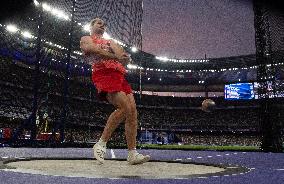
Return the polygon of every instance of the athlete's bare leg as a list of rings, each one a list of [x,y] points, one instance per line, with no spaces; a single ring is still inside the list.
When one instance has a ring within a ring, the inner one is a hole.
[[[129,94],[127,95],[123,92],[117,92],[115,93],[109,93],[107,97],[108,101],[114,105],[117,109],[110,116],[104,129],[101,139],[105,142],[106,142],[110,139],[111,135],[122,121],[125,120],[125,132],[128,148],[130,150],[132,150],[136,148],[137,124],[137,113],[135,101],[133,94]]]
[[[122,120],[125,119],[125,133],[127,142],[128,150],[129,150],[127,160],[130,165],[137,164],[141,164],[149,161],[150,157],[149,155],[145,155],[139,154],[136,149],[137,123],[137,113],[136,106],[134,98],[132,94],[127,95],[123,92],[117,92],[108,94],[108,99],[117,109],[117,111],[113,113],[110,117],[104,130],[103,135],[98,143],[94,147],[94,152],[96,159],[103,163],[104,159],[104,156],[106,152],[106,142],[110,137],[112,133]]]
[[[125,119],[125,115],[123,111],[121,109],[117,109],[113,112],[112,112],[107,121],[106,125],[102,134],[101,139],[105,142],[106,142],[110,139],[112,134],[121,122]]]
[[[126,121],[125,124],[125,132],[128,148],[130,150],[132,150],[136,148],[136,144],[137,130],[138,125],[137,120],[137,112],[135,100],[133,94],[129,94],[127,95],[128,101],[128,103],[130,107],[130,114],[132,114],[128,117],[129,119],[129,121]]]

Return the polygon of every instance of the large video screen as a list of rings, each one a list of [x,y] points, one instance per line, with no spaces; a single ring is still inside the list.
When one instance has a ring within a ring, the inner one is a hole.
[[[230,100],[239,100],[254,99],[254,90],[253,83],[235,83],[233,84],[229,84],[225,85],[224,93],[225,99]]]

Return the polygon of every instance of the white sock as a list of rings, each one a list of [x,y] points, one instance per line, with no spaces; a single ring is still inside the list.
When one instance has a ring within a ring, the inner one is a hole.
[[[129,155],[132,155],[137,154],[137,150],[135,149],[131,149],[133,150],[128,150]]]
[[[107,142],[103,141],[101,137],[98,142],[99,144],[105,147],[106,147]]]

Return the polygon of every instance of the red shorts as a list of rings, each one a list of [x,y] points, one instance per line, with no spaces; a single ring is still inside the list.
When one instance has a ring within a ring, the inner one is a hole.
[[[120,72],[111,68],[106,68],[108,69],[103,69],[93,72],[92,76],[92,80],[94,83],[97,89],[99,98],[102,100],[106,100],[106,97],[107,93],[115,92],[119,92],[121,91],[126,93],[127,94],[131,94],[132,92],[131,86],[129,84],[126,80],[123,74]]]

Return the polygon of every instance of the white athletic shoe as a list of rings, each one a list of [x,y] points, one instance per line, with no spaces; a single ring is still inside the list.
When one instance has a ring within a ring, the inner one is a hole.
[[[133,154],[129,153],[127,159],[127,160],[130,165],[142,164],[149,161],[150,160],[150,156],[149,155],[145,155],[145,156],[137,152],[135,153],[131,153]]]
[[[106,152],[106,147],[98,143],[97,143],[93,146],[94,152],[94,157],[102,164],[104,161],[105,156]]]

